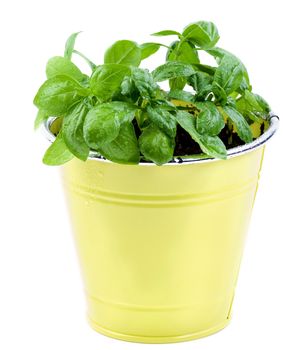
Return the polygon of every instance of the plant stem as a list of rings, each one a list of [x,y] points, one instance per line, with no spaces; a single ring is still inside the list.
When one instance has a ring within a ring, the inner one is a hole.
[[[76,50],[75,50],[72,52],[78,55],[84,59],[88,64],[93,71],[95,67],[96,69],[96,65],[83,54],[80,52]]]

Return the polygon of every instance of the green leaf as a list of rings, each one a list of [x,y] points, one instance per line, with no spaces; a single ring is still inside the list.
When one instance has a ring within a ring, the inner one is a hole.
[[[69,161],[74,157],[72,153],[70,152],[65,144],[63,139],[61,133],[59,133],[55,140],[50,146],[45,153],[44,157],[43,158],[43,163],[47,165],[61,165]]]
[[[216,68],[216,67],[211,66],[198,63],[193,63],[195,64],[192,64],[196,71],[198,71],[206,73],[212,76],[215,74]]]
[[[226,104],[228,99],[228,97],[225,91],[217,82],[213,81],[211,90],[214,94],[216,101],[220,103],[222,106]]]
[[[214,76],[214,80],[217,84],[223,88],[227,95],[228,95],[239,88],[242,81],[244,72],[241,63],[236,60],[228,56],[224,56],[215,72]]]
[[[59,75],[64,75],[70,77],[75,80],[79,81],[83,81],[85,79],[85,75],[81,72],[77,66],[68,59],[64,57],[56,56],[48,60],[46,68],[46,75],[48,79],[52,78]]]
[[[161,45],[162,44],[156,43],[145,43],[140,45],[141,53],[141,60],[143,60],[147,58],[152,55],[158,51]]]
[[[121,84],[121,94],[124,95],[128,95],[133,94],[134,90],[135,90],[135,86],[133,80],[131,76],[125,76]]]
[[[139,66],[139,65],[141,61],[141,50],[140,48],[135,42],[127,40],[121,40],[116,42],[105,52],[104,59],[104,63],[111,63],[122,64],[126,65]]]
[[[264,113],[269,114],[271,111],[271,109],[269,105],[265,99],[259,95],[257,94],[253,94],[258,104],[261,108]]]
[[[269,107],[266,102],[264,103],[262,98],[258,95],[256,95],[249,91],[250,90],[245,90],[244,94],[236,101],[236,105],[239,112],[244,116],[249,118],[254,121],[259,122],[262,120],[260,119],[265,119],[269,112]]]
[[[186,64],[199,63],[198,53],[194,49],[192,45],[186,42],[174,41],[170,46],[170,48],[167,53],[166,60],[168,61],[172,61],[181,62]],[[178,77],[176,78],[170,79],[169,83],[170,87],[171,90],[175,90],[177,89],[182,90],[186,84],[187,83],[186,78],[182,77]]]
[[[34,128],[35,130],[39,128],[42,123],[50,116],[47,112],[43,110],[39,110],[37,113],[36,120],[35,118],[34,124]]]
[[[181,36],[181,33],[178,32],[173,30],[165,30],[161,31],[151,34],[153,36],[165,36],[174,35]]]
[[[89,148],[84,139],[83,134],[83,126],[88,109],[85,104],[82,102],[77,105],[63,118],[62,131],[62,135],[65,143],[68,148],[71,152],[73,154],[78,158],[84,161],[88,158],[89,152]]]
[[[207,134],[211,136],[215,136],[219,134],[222,129],[224,128],[225,124],[224,120],[222,116],[213,102],[207,101],[205,102],[199,102],[195,103],[198,109],[200,109],[200,112],[196,119],[196,125],[197,131],[201,134]]]
[[[152,161],[158,165],[161,165],[168,162],[173,158],[174,149],[175,143],[174,145],[174,140],[164,133],[164,132],[154,125],[150,125],[144,130],[139,138],[139,144],[141,152],[144,155],[145,159]]]
[[[222,159],[226,159],[227,157],[227,152],[225,144],[222,141],[218,136],[202,135],[201,135],[198,142],[203,152],[212,157]]]
[[[184,63],[200,63],[197,51],[194,48],[190,43],[186,42],[175,41],[170,45],[170,49],[168,51],[166,58],[167,61],[176,61]]]
[[[142,69],[134,67],[131,68],[132,74],[132,79],[137,89],[142,97],[149,99],[154,97],[159,89],[159,87],[155,82],[151,73],[146,69]]]
[[[124,65],[116,64],[103,64],[105,65],[98,66],[91,77],[90,82],[90,88],[94,95],[103,101],[110,99],[120,87],[123,80],[126,75],[130,75],[130,68]]]
[[[175,89],[177,90],[172,90],[168,93],[168,97],[172,99],[180,100],[186,102],[194,102],[195,98],[195,96],[191,93],[183,90]]]
[[[78,32],[71,34],[67,40],[65,46],[64,57],[67,59],[71,60],[72,54],[74,50],[74,47],[76,39],[79,33],[81,33],[82,32]]]
[[[198,143],[202,151],[209,156],[214,158],[227,159],[227,153],[226,148],[224,144],[218,136],[203,135],[199,134],[197,130],[195,125],[196,121],[194,116],[187,112],[183,111],[178,111],[176,117],[178,122],[183,129],[187,131],[194,141]]]
[[[170,90],[180,90],[184,89],[185,86],[187,82],[187,79],[183,77],[176,77],[178,78],[173,78],[169,80],[169,84]]]
[[[118,136],[112,141],[98,148],[98,152],[107,159],[117,163],[128,164],[135,164],[139,163],[140,158],[140,154],[137,140],[134,128],[132,123],[124,123],[120,128]]]
[[[153,79],[157,82],[163,81],[169,79],[180,77],[186,77],[186,78],[195,73],[195,71],[191,65],[182,63],[180,62],[169,62],[157,67],[152,73]]]
[[[221,60],[225,58],[225,57],[229,57],[231,61],[235,61],[235,64],[239,64],[243,72],[243,76],[239,89],[241,91],[243,91],[247,89],[251,89],[249,78],[246,67],[244,65],[238,57],[228,51],[218,47],[214,48],[208,49],[205,51],[214,57],[215,57],[219,64],[221,64]]]
[[[125,102],[114,101],[108,103],[100,104],[91,109],[88,113],[85,119],[83,131],[84,133],[84,138],[88,146],[94,149],[98,149],[117,138],[119,133],[120,128],[123,123],[132,121],[135,115],[136,110],[136,106],[130,104]]]
[[[242,140],[246,143],[252,142],[253,138],[251,130],[249,125],[243,115],[236,110],[235,108],[229,106],[225,106],[221,108],[224,112],[224,115],[229,119],[230,119],[237,133],[241,139]]]
[[[173,138],[176,136],[176,120],[171,113],[157,106],[155,107],[148,106],[146,110],[149,118],[150,120],[170,137]]]
[[[196,72],[195,74],[191,75],[188,79],[189,86],[190,84],[199,96],[203,94],[203,90],[204,92],[207,88],[209,86],[212,84],[213,79],[209,74],[202,72]]]
[[[216,44],[219,39],[219,36],[217,28],[212,22],[202,21],[198,21],[200,22],[193,23],[187,26],[184,30],[182,34],[182,35],[185,39],[202,48],[208,48],[212,47]]]
[[[56,76],[44,82],[42,86],[39,89],[34,99],[34,103],[39,109],[43,109],[50,115],[54,115],[56,116],[61,115],[67,112],[69,108],[73,105],[84,96],[87,96],[89,93],[88,89],[87,89],[82,86],[76,81],[69,77],[65,76]]]

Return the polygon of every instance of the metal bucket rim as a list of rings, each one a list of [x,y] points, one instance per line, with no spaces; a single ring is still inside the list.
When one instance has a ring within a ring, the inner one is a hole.
[[[250,143],[238,146],[227,150],[227,159],[228,159],[248,153],[264,145],[275,134],[278,129],[279,125],[279,117],[272,112],[268,116],[269,125],[268,129],[260,136],[256,139]],[[163,165],[182,165],[192,163],[200,163],[220,161],[222,160],[220,159],[208,157],[197,157],[198,155],[194,156],[188,156],[187,158],[184,156],[175,156],[172,161]],[[52,143],[56,139],[55,135],[51,132],[50,127],[57,117],[50,117],[43,122],[42,130],[46,138]],[[97,160],[95,161],[114,163],[102,157],[99,153],[94,151],[90,151],[89,155],[88,160]],[[146,166],[156,166],[156,164],[152,162],[141,162],[135,165]]]

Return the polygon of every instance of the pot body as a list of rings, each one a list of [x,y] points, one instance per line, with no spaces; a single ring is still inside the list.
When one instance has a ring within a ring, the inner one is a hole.
[[[229,322],[234,293],[246,234],[255,197],[265,147],[260,147],[252,151],[227,160],[164,165],[160,167],[153,165],[121,165],[93,159],[83,162],[75,159],[63,166],[63,177],[85,286],[88,308],[88,318],[93,328],[106,335],[123,340],[152,343],[175,342],[198,338],[219,331]]]

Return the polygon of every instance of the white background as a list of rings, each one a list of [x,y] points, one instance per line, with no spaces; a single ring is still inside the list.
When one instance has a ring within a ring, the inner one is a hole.
[[[105,48],[116,39],[131,39],[142,42],[155,40],[147,34],[164,29],[180,30],[190,22],[204,19],[215,21],[222,36],[219,45],[233,52],[241,58],[248,68],[255,92],[262,94],[270,103],[275,111],[282,116],[282,13],[279,0],[259,1],[134,1],[85,0],[13,1],[3,1],[0,10],[1,42],[0,86],[1,92],[1,169],[0,196],[1,200],[0,273],[0,348],[5,350],[18,349],[40,350],[51,349],[165,349],[237,349],[241,348],[270,349],[282,349],[283,303],[283,214],[282,129],[268,145],[258,195],[250,228],[234,306],[234,317],[230,326],[218,334],[194,342],[166,345],[147,345],[126,343],[107,338],[92,331],[86,322],[83,290],[57,169],[42,165],[41,160],[46,144],[41,135],[33,133],[33,120],[37,110],[32,104],[34,94],[44,79],[44,66],[50,56],[63,54],[64,41],[73,31],[84,31],[77,40],[77,47],[97,62],[101,62]],[[171,38],[164,38],[164,43],[169,43]]]

